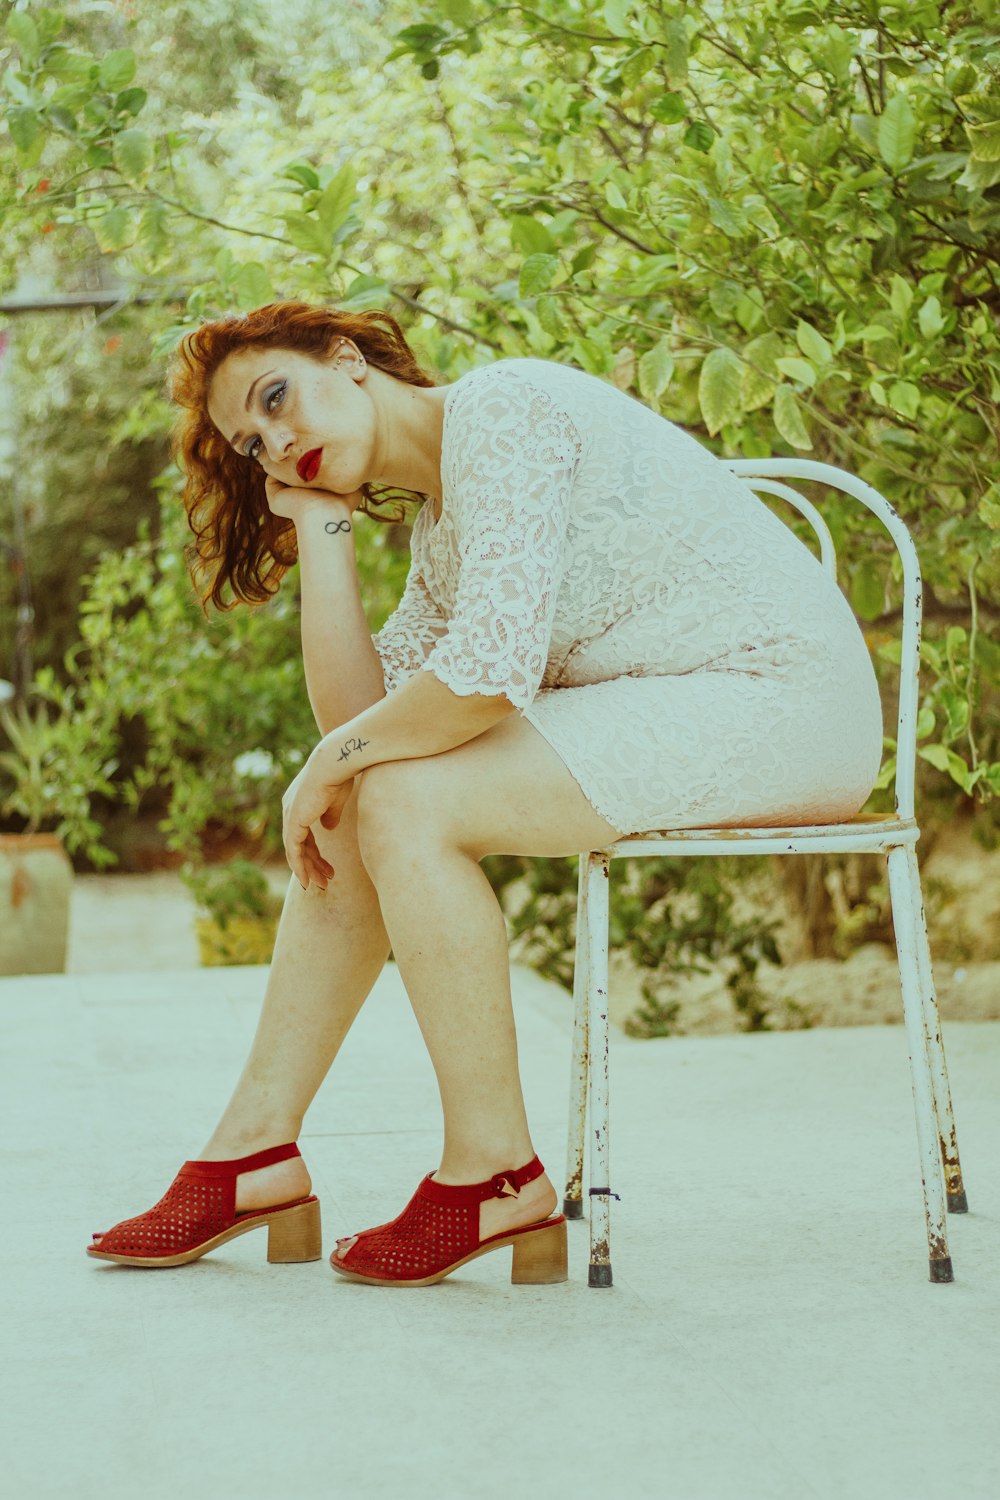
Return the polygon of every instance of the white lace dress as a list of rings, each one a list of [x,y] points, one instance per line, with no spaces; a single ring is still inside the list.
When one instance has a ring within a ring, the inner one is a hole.
[[[504,694],[560,756],[595,809],[620,833],[657,829],[824,822],[852,816],[864,804],[876,779],[882,750],[882,718],[877,684],[866,642],[846,600],[809,550],[751,489],[692,435],[595,376],[538,359],[505,359],[462,376],[448,391],[444,410],[441,519],[425,502],[411,529],[411,569],[400,604],[374,638],[389,693],[418,670],[431,671],[457,694]]]

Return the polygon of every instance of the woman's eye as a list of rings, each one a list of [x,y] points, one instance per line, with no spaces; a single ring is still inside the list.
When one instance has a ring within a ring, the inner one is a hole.
[[[287,382],[282,382],[266,392],[263,398],[263,404],[265,411],[269,413],[275,410],[283,398]],[[255,437],[249,445],[246,451],[247,455],[253,460],[259,460],[260,446],[261,440]]]
[[[261,441],[259,438],[254,438],[251,442],[246,451],[251,460],[256,460],[259,458],[260,448],[259,446]]]

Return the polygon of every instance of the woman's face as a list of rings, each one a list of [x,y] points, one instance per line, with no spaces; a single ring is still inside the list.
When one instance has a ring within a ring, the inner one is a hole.
[[[364,384],[368,369],[356,346],[344,338],[324,362],[283,347],[241,350],[228,356],[218,368],[209,386],[208,415],[222,436],[241,455],[284,484],[322,489],[349,495],[375,477],[376,415],[374,404]],[[303,472],[296,471],[298,462],[316,450],[321,450],[318,469],[314,460]]]

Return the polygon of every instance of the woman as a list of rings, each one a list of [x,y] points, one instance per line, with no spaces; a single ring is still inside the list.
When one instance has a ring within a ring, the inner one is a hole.
[[[339,1274],[375,1284],[429,1285],[479,1253],[513,1245],[515,1280],[565,1280],[565,1222],[529,1134],[518,1073],[504,916],[478,861],[489,853],[570,856],[648,828],[820,823],[852,817],[867,799],[878,773],[883,732],[877,684],[864,640],[846,601],[810,552],[740,479],[691,435],[598,378],[546,360],[505,358],[441,387],[420,369],[396,322],[384,312],[353,314],[288,302],[204,325],[181,341],[172,376],[188,514],[217,605],[228,584],[243,601],[265,599],[298,555],[306,684],[322,738],[283,799],[285,847],[292,873],[257,1033],[241,1079],[212,1137],[152,1210],[95,1237],[88,1254],[137,1265],[181,1264],[251,1227],[268,1224],[270,1259],[319,1258],[319,1207],[296,1142],[306,1110],[392,949],[433,1061],[444,1107],[444,1156],[396,1220],[339,1241],[330,1263]],[[373,639],[367,630],[354,567],[353,518],[378,485],[423,497],[411,537],[412,564],[399,607]]]

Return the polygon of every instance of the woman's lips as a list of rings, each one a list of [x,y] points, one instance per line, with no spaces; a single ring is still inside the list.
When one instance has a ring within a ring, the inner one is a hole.
[[[296,470],[299,477],[303,482],[310,482],[315,478],[320,466],[323,450],[319,448],[305,453],[297,463]]]

